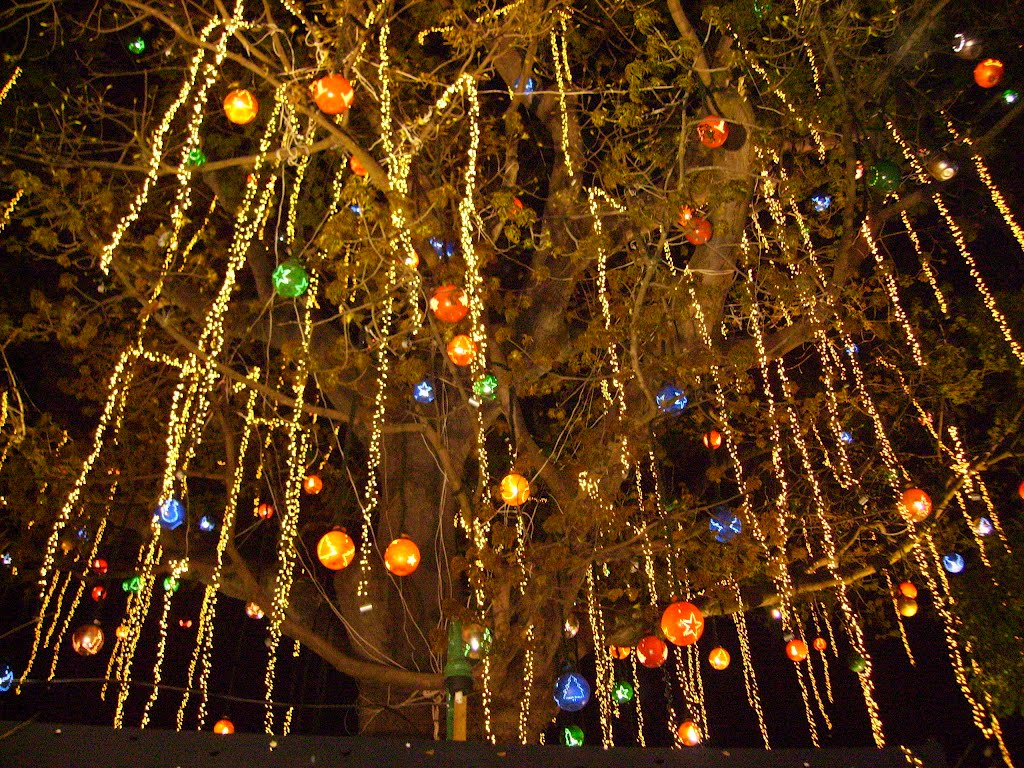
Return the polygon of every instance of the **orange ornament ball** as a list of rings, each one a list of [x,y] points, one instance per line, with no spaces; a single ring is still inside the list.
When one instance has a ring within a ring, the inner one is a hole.
[[[73,649],[76,653],[82,656],[94,656],[102,649],[104,642],[104,634],[102,628],[96,624],[85,624],[78,628],[72,636],[71,641]]]
[[[259,103],[255,96],[248,90],[243,88],[231,91],[224,99],[223,108],[228,120],[236,125],[246,125],[256,118],[259,108]]]
[[[510,506],[520,506],[530,498],[530,485],[528,480],[522,475],[515,473],[509,473],[500,481],[499,492],[504,503]]]
[[[1004,64],[997,59],[992,58],[988,58],[981,61],[974,69],[974,78],[976,83],[983,88],[991,88],[997,85],[1002,79],[1005,69]]]
[[[106,598],[107,594],[107,590],[101,585],[97,585],[92,588],[91,594],[93,601],[99,602]]]
[[[713,228],[711,222],[704,218],[696,217],[693,221],[690,229],[685,235],[687,240],[694,245],[702,245],[707,243],[712,238],[713,232]]]
[[[814,649],[820,652],[826,651],[827,647],[827,643],[825,639],[821,637],[818,637],[814,639],[812,644]]]
[[[663,665],[667,659],[668,649],[666,643],[654,635],[650,635],[643,638],[637,643],[636,650],[637,658],[645,667],[652,668],[657,668]]]
[[[347,111],[353,102],[354,94],[351,83],[343,76],[339,74],[329,74],[315,81],[309,88],[313,99],[319,109],[326,114],[336,115]]]
[[[94,573],[98,575],[103,575],[107,573],[109,569],[108,562],[102,558],[97,558],[92,561],[90,566]]]
[[[720,448],[722,444],[722,434],[715,430],[711,430],[703,435],[703,442],[705,447],[711,450],[716,450]]]
[[[317,546],[317,556],[322,565],[329,570],[336,571],[341,570],[348,566],[354,558],[355,552],[354,542],[348,534],[341,530],[333,530],[324,534],[320,539]]]
[[[729,666],[731,659],[730,655],[725,648],[720,646],[713,649],[709,654],[709,664],[716,670],[725,670]]]
[[[909,599],[916,599],[918,595],[918,588],[912,582],[904,581],[898,585],[898,590],[901,595]]]
[[[385,565],[389,572],[397,576],[408,576],[417,569],[421,559],[420,549],[411,539],[403,536],[396,539],[389,544],[384,555]]]
[[[621,660],[628,658],[632,650],[632,648],[628,646],[623,646],[611,645],[609,648],[609,653],[613,658]]]
[[[465,318],[469,311],[469,299],[463,290],[454,285],[443,285],[435,291],[429,302],[430,309],[439,320],[446,323],[456,323]]]
[[[704,630],[704,620],[701,611],[694,605],[688,602],[679,601],[671,604],[664,611],[661,620],[661,628],[665,636],[673,643],[680,646],[691,645],[699,640]]]
[[[267,503],[260,503],[256,510],[256,516],[264,520],[272,518],[274,514],[274,509],[272,505]]]
[[[677,728],[677,736],[680,742],[686,746],[696,746],[700,744],[701,740],[700,730],[692,720],[685,720]]]
[[[447,346],[447,352],[449,357],[454,364],[461,367],[468,366],[474,358],[476,354],[476,344],[468,335],[460,334],[453,337]]]
[[[698,136],[702,144],[707,147],[712,149],[721,147],[726,143],[729,133],[728,123],[722,118],[713,115],[704,118],[698,123],[697,130]]]
[[[323,488],[323,483],[321,478],[317,475],[308,475],[303,482],[303,489],[305,493],[312,495],[319,494]]]
[[[1018,487],[1018,495],[1022,498],[1020,499],[1024,499],[1024,481],[1022,481]]]
[[[786,646],[786,654],[792,661],[797,662],[804,661],[808,655],[808,649],[806,644],[803,640],[797,639],[793,639],[788,642]]]
[[[214,724],[213,729],[214,733],[221,735],[229,735],[235,733],[235,728],[232,722],[226,718],[222,718]]]
[[[900,503],[901,510],[906,518],[915,523],[920,523],[926,520],[932,512],[932,501],[929,495],[923,490],[916,488],[912,488],[905,491],[902,495]]]
[[[253,620],[258,620],[263,618],[265,614],[261,607],[254,602],[249,601],[246,605],[245,608],[246,615]]]
[[[365,177],[368,173],[367,169],[361,161],[353,154],[350,158],[349,163],[351,171],[357,176],[361,177]]]
[[[897,609],[900,615],[906,618],[914,617],[918,611],[918,604],[915,599],[909,598],[902,595],[897,598]]]

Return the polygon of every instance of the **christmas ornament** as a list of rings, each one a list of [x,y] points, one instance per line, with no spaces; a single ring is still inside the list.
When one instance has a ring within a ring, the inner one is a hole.
[[[5,693],[10,690],[14,683],[15,675],[13,668],[7,661],[0,661],[0,693]]]
[[[661,413],[676,413],[681,411],[686,407],[688,400],[682,390],[670,384],[665,384],[659,391],[655,398],[657,407]]]
[[[742,532],[742,523],[739,517],[732,512],[728,507],[720,506],[713,511],[709,524],[709,530],[715,536],[715,540],[720,543],[729,543],[738,535]]]
[[[349,161],[350,170],[358,177],[365,177],[368,173],[367,169],[359,159],[355,155],[351,155]]]
[[[804,661],[807,657],[808,653],[808,649],[806,643],[802,640],[794,638],[787,643],[785,648],[787,657],[796,662]]]
[[[98,575],[103,575],[107,573],[109,566],[106,560],[102,558],[96,558],[91,562],[90,567],[93,572]]]
[[[700,744],[701,738],[699,729],[692,720],[685,720],[677,728],[677,736],[680,742],[686,746],[696,746]]]
[[[454,364],[461,367],[468,366],[472,361],[476,354],[476,344],[468,335],[460,334],[453,337],[447,346],[447,352],[450,359]]]
[[[902,495],[900,503],[900,510],[903,516],[915,523],[920,523],[927,519],[931,513],[932,509],[932,502],[929,495],[921,489],[916,488],[912,488],[905,491]]]
[[[414,572],[420,563],[421,555],[418,546],[409,538],[402,536],[392,541],[387,548],[384,555],[385,565],[388,571],[397,576],[407,576]]]
[[[959,164],[943,152],[936,152],[931,155],[926,162],[926,169],[932,177],[939,181],[948,181],[954,178],[957,174],[959,170]]]
[[[862,656],[857,653],[851,653],[847,658],[848,668],[856,674],[863,674],[867,668],[867,662]]]
[[[481,398],[488,400],[496,399],[498,387],[498,378],[492,374],[483,374],[473,382],[472,388],[474,393]]]
[[[842,443],[846,445],[850,445],[855,441],[851,433],[846,431],[841,431],[839,436]]]
[[[918,604],[915,600],[902,595],[897,598],[897,609],[900,615],[907,618],[912,617],[918,613]]]
[[[457,249],[457,244],[452,241],[448,241],[434,236],[428,237],[428,243],[434,251],[439,259],[447,259],[454,255]]]
[[[674,645],[685,646],[698,642],[704,630],[704,620],[701,611],[693,604],[683,601],[678,601],[669,605],[663,613],[660,624],[663,633]]]
[[[234,734],[235,730],[232,721],[227,718],[222,718],[215,723],[213,727],[213,731],[215,734],[226,735]]]
[[[479,624],[473,623],[464,626],[462,630],[462,638],[465,645],[465,651],[468,658],[475,660],[479,659],[489,651],[493,637],[491,631],[487,628]]]
[[[1024,481],[1022,481],[1018,487],[1018,495],[1022,498],[1020,499],[1024,499]]]
[[[520,506],[526,502],[530,497],[530,485],[528,480],[523,476],[517,473],[511,472],[502,478],[499,487],[499,493],[503,502],[510,506]]]
[[[180,526],[185,520],[185,509],[179,500],[171,498],[165,501],[159,505],[156,515],[161,526],[167,530],[174,530]]]
[[[698,123],[697,130],[698,136],[702,144],[706,147],[714,149],[722,147],[727,141],[729,134],[729,128],[727,122],[722,118],[715,116],[707,116]]]
[[[433,385],[428,379],[424,379],[413,387],[413,399],[420,404],[429,404],[435,401],[435,394]]]
[[[631,646],[623,646],[611,645],[609,648],[609,653],[614,659],[623,660],[628,658],[632,650]]]
[[[903,581],[898,586],[898,590],[900,594],[910,599],[916,599],[918,595],[918,589],[914,584],[908,581]]]
[[[180,628],[185,629],[189,629],[193,626],[193,622],[191,618],[180,618],[178,622]]]
[[[580,628],[580,623],[578,617],[574,614],[570,614],[565,620],[563,627],[563,634],[568,639],[572,639],[577,635]]]
[[[250,601],[246,604],[245,609],[246,614],[250,619],[257,620],[264,618],[264,612],[258,604]]]
[[[273,517],[274,513],[274,509],[272,505],[268,503],[260,503],[256,509],[256,516],[261,519],[267,520]]]
[[[186,162],[189,167],[198,167],[206,163],[207,158],[204,152],[200,148],[195,148],[188,153]]]
[[[823,213],[827,211],[831,208],[834,199],[826,193],[815,193],[811,198],[812,207],[816,213]]]
[[[562,745],[569,747],[579,747],[584,745],[584,732],[578,725],[569,725],[562,729]]]
[[[667,659],[668,653],[668,648],[665,642],[656,636],[652,635],[648,635],[640,640],[636,646],[636,652],[637,658],[645,667],[652,668],[657,668],[663,665]]]
[[[722,436],[717,430],[711,430],[703,435],[703,442],[705,447],[711,450],[716,450],[720,448],[722,444]]]
[[[329,570],[338,571],[348,566],[352,561],[355,555],[355,546],[353,540],[344,530],[333,530],[324,534],[320,539],[317,545],[317,556],[322,565]]]
[[[1006,105],[1013,105],[1019,100],[1020,96],[1019,92],[1013,89],[1005,89],[1001,95],[1001,98]]]
[[[692,245],[702,245],[708,242],[711,238],[713,234],[713,228],[711,224],[707,219],[695,214],[692,208],[684,206],[680,208],[678,220],[686,238]]]
[[[122,583],[122,588],[124,592],[138,593],[141,589],[142,583],[141,577],[137,575],[124,579]]]
[[[304,492],[310,495],[317,495],[322,491],[323,487],[322,479],[317,474],[312,474],[305,477],[303,483],[303,488]]]
[[[215,520],[211,516],[204,515],[199,519],[197,526],[201,532],[211,532],[215,530],[216,526]]]
[[[180,580],[168,575],[162,581],[162,586],[165,592],[169,592],[176,593],[180,587]]]
[[[97,585],[92,588],[91,592],[91,596],[94,601],[99,602],[107,597],[107,589],[101,585]]]
[[[305,294],[309,286],[309,278],[305,269],[295,260],[288,260],[278,265],[272,274],[272,284],[278,295],[284,298],[296,298]]]
[[[94,656],[102,649],[104,642],[104,633],[99,625],[94,623],[80,626],[73,634],[71,640],[72,646],[75,652],[82,656]]]
[[[584,708],[590,699],[590,686],[584,677],[577,672],[571,671],[563,674],[557,678],[554,688],[554,700],[559,709],[569,712],[575,712]]]
[[[258,99],[248,90],[243,88],[231,91],[225,98],[223,104],[224,111],[229,121],[238,125],[246,125],[256,117],[259,108]]]
[[[974,73],[975,82],[982,88],[991,88],[997,85],[1002,79],[1005,69],[1004,64],[999,60],[992,58],[983,59],[975,68]]]
[[[336,115],[346,112],[351,105],[354,97],[353,89],[349,81],[343,76],[339,74],[329,74],[315,81],[310,87],[311,96],[319,109],[327,115]]]
[[[463,290],[454,285],[443,285],[435,291],[429,302],[430,309],[439,320],[446,323],[456,323],[465,318],[469,311],[469,299]]]
[[[826,651],[827,647],[827,643],[825,639],[821,637],[818,637],[814,639],[812,644],[814,649],[820,652]]]
[[[972,529],[975,534],[981,537],[986,537],[992,534],[994,530],[993,524],[991,522],[986,516],[977,516],[972,522]]]
[[[868,171],[868,186],[884,195],[893,192],[899,185],[901,181],[901,173],[898,166],[890,160],[883,160],[872,165]]]
[[[725,648],[719,646],[712,649],[708,657],[710,665],[716,670],[720,671],[725,670],[729,666],[731,659],[730,655]]]
[[[979,39],[968,33],[958,33],[953,36],[952,51],[959,58],[966,60],[972,60],[978,57],[981,52],[982,45]]]
[[[115,631],[115,636],[119,639],[123,640],[129,637],[129,629],[124,625],[119,625]]]
[[[129,40],[126,46],[128,51],[134,55],[138,56],[144,53],[147,47],[145,39],[141,36],[136,36]]]
[[[522,94],[526,95],[530,95],[535,92],[537,85],[536,81],[533,77],[529,77],[526,82],[522,90]],[[520,78],[516,78],[513,88],[514,92],[519,92]]]
[[[954,552],[942,556],[942,564],[944,569],[951,574],[957,574],[963,571],[965,567],[965,561],[962,555]]]
[[[623,680],[619,680],[614,685],[612,691],[612,699],[616,704],[623,705],[633,700],[635,693],[634,687],[630,682]]]

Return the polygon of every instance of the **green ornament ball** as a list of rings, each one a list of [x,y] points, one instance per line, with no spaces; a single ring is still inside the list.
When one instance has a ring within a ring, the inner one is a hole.
[[[634,688],[632,684],[627,681],[621,680],[615,683],[612,692],[613,701],[617,704],[622,705],[632,701],[634,697]]]
[[[564,728],[562,732],[562,742],[565,746],[572,747],[579,747],[584,745],[584,732],[578,725],[571,725]]]
[[[480,397],[490,400],[496,397],[498,386],[498,379],[492,374],[483,374],[474,382],[472,387],[475,394]]]
[[[129,41],[126,46],[129,52],[135,55],[140,55],[145,52],[147,46],[145,39],[141,36],[136,36]]]
[[[847,658],[849,668],[857,674],[861,674],[865,672],[867,666],[866,661],[860,654],[854,653]]]
[[[279,296],[286,298],[296,298],[303,295],[309,287],[309,278],[305,269],[296,260],[290,260],[279,264],[272,274],[272,282],[275,290]]]
[[[169,592],[176,593],[180,587],[180,582],[172,576],[165,576],[162,583],[163,588],[165,592]]]
[[[752,10],[754,15],[757,19],[762,20],[772,11],[772,4],[771,0],[753,0],[752,5]]]
[[[199,147],[190,151],[187,156],[187,164],[193,167],[197,167],[202,165],[206,162],[207,158],[204,152]]]
[[[142,584],[140,576],[136,575],[123,580],[122,585],[123,591],[127,592],[138,593],[141,589]]]
[[[886,194],[893,192],[899,185],[901,181],[901,173],[899,168],[895,163],[890,160],[882,160],[870,167],[867,180],[869,187],[881,193]]]

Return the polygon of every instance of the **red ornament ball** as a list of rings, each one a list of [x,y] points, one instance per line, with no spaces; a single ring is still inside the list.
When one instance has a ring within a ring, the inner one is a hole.
[[[716,430],[711,430],[703,435],[703,442],[705,447],[711,450],[716,450],[720,448],[722,444],[722,435]]]
[[[992,58],[986,58],[980,62],[975,68],[974,73],[975,82],[982,88],[991,88],[997,85],[1001,81],[1004,74],[1005,68],[1004,64],[999,60]]]
[[[814,639],[812,644],[814,649],[821,652],[825,651],[827,647],[827,643],[824,638],[818,637]]]
[[[102,558],[95,558],[90,565],[90,566],[94,573],[98,575],[103,575],[107,573],[109,569],[108,562]]]
[[[1024,481],[1022,481],[1018,487],[1018,495],[1022,498],[1020,499],[1024,499]]]
[[[609,648],[609,652],[612,657],[616,659],[621,660],[628,658],[632,650],[632,648],[628,646],[623,646],[611,645]]]
[[[335,115],[345,112],[351,106],[354,96],[352,85],[345,77],[339,74],[329,74],[315,81],[310,87],[312,98],[320,110],[326,114]]]
[[[217,722],[213,727],[214,733],[222,735],[229,735],[235,733],[233,722],[226,718],[223,718]]]
[[[107,594],[107,590],[101,585],[97,585],[92,588],[91,592],[91,596],[94,601],[99,602],[106,598]]]
[[[704,630],[704,620],[701,611],[694,605],[688,602],[679,601],[671,604],[664,611],[661,620],[661,628],[665,636],[673,643],[680,646],[691,645],[699,640]]]
[[[927,519],[931,513],[932,509],[932,502],[930,496],[922,490],[917,488],[912,488],[905,491],[901,498],[900,505],[902,513],[910,520],[915,523],[920,523]]]
[[[414,572],[418,567],[421,557],[419,547],[410,539],[404,536],[396,539],[389,544],[384,555],[385,565],[389,572],[397,576],[406,576]]]
[[[898,585],[898,590],[901,595],[909,599],[916,599],[918,595],[918,588],[912,582],[904,581]]]
[[[797,662],[804,661],[808,655],[808,649],[806,644],[803,640],[797,639],[793,639],[788,642],[786,646],[786,654],[792,661]]]
[[[449,357],[454,364],[461,367],[468,366],[475,357],[477,348],[475,343],[468,335],[460,334],[452,338],[447,347],[447,352]]]
[[[677,729],[677,736],[680,742],[686,746],[696,746],[700,744],[701,738],[700,732],[695,723],[691,720],[686,720],[681,723]]]
[[[726,143],[729,133],[728,123],[722,118],[712,115],[705,118],[698,123],[697,130],[698,136],[702,144],[707,147],[712,149],[721,147]]]
[[[313,474],[306,477],[303,482],[303,489],[307,494],[314,495],[319,494],[323,488],[323,483],[321,478],[317,475]]]
[[[190,618],[182,618],[178,621],[179,625],[182,629],[190,629],[193,625],[193,620]]]
[[[429,303],[431,310],[438,319],[446,323],[456,323],[465,318],[469,311],[469,299],[463,290],[454,285],[443,285],[435,291]]]
[[[272,505],[268,503],[260,503],[256,510],[256,516],[263,520],[267,520],[273,517],[274,513],[274,509]]]
[[[643,638],[637,643],[636,650],[637,658],[645,667],[652,668],[657,668],[663,665],[667,658],[668,652],[668,648],[665,642],[652,634]]]
[[[720,646],[713,649],[709,655],[709,663],[714,669],[720,671],[725,670],[729,666],[731,659],[730,655],[725,648]]]
[[[84,656],[94,656],[102,649],[104,642],[104,632],[98,624],[85,624],[78,628],[72,636],[71,641],[74,651],[78,654]]]
[[[351,171],[357,176],[361,177],[365,177],[368,173],[367,169],[361,161],[353,154],[350,158],[349,163]]]

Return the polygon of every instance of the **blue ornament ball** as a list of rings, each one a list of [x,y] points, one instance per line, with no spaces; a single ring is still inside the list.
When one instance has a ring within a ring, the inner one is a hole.
[[[737,536],[742,533],[742,523],[739,517],[730,509],[724,506],[719,506],[713,511],[709,525],[709,529],[719,543],[729,543]]]
[[[661,389],[656,396],[656,404],[660,412],[665,413],[677,413],[682,411],[686,407],[688,400],[682,390],[671,384],[665,384]]]
[[[216,527],[216,523],[214,519],[207,515],[205,515],[200,518],[198,525],[200,531],[205,532],[212,532]]]
[[[816,213],[823,213],[829,210],[833,201],[831,196],[825,193],[817,193],[811,197],[811,202]]]
[[[5,661],[0,661],[0,693],[4,693],[10,690],[13,685],[15,680],[15,676],[13,668],[9,662]]]
[[[185,521],[185,510],[181,502],[173,498],[165,501],[158,507],[156,514],[161,526],[168,530],[173,530],[179,527]]]
[[[965,560],[961,554],[955,552],[944,555],[942,559],[943,568],[950,574],[957,574],[963,571],[965,567]]]
[[[435,393],[433,385],[428,379],[424,379],[413,387],[413,399],[420,404],[429,404],[435,401]]]
[[[590,685],[582,675],[577,672],[567,672],[559,677],[556,681],[554,689],[554,699],[559,709],[569,712],[576,712],[584,708],[588,702],[591,694]]]

